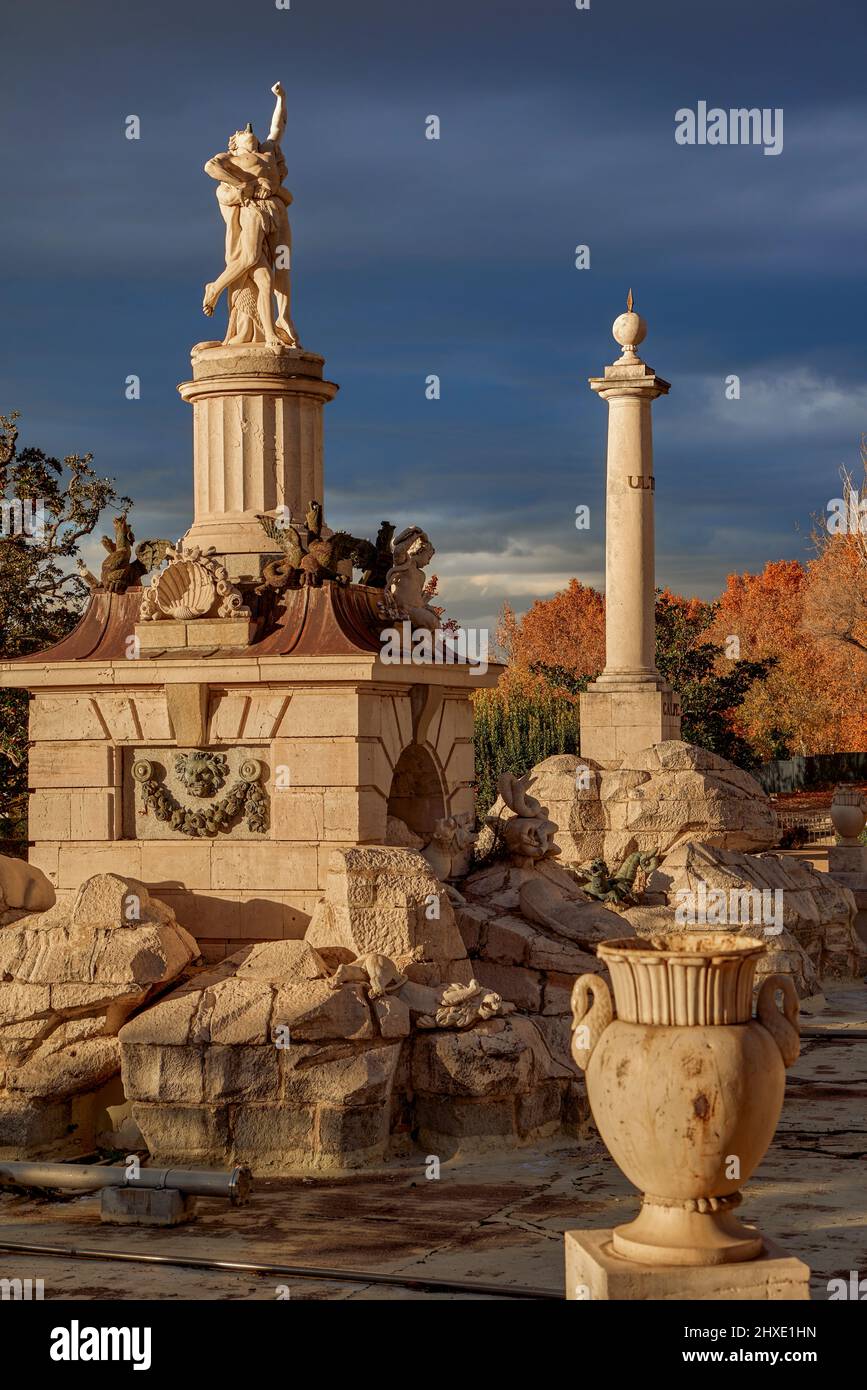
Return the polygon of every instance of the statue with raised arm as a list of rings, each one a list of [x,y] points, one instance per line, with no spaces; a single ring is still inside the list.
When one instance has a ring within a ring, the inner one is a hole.
[[[267,141],[259,143],[250,124],[230,137],[227,151],[214,156],[204,166],[206,173],[218,182],[217,199],[226,227],[225,268],[216,280],[206,285],[202,310],[211,316],[222,292],[226,291],[230,318],[224,345],[264,342],[272,346],[300,347],[290,313],[290,277],[291,237],[287,209],[293,197],[282,185],[288,169],[280,145],[287,119],[285,88],[278,82],[272,88],[276,102]]]

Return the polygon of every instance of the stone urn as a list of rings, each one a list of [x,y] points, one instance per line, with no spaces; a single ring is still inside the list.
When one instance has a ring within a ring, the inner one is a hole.
[[[572,1056],[586,1074],[589,1101],[597,1128],[617,1165],[644,1196],[638,1218],[614,1229],[613,1252],[638,1263],[703,1266],[751,1260],[764,1251],[760,1233],[738,1221],[733,1211],[741,1200],[739,1188],[758,1166],[775,1132],[783,1102],[786,1068],[799,1057],[798,1000],[791,978],[774,974],[763,980],[753,1018],[753,982],[758,961],[768,947],[762,941],[723,933],[682,933],[661,940],[619,939],[600,944],[596,951],[608,966],[613,984],[614,1004],[606,981],[595,974],[579,976],[572,991]],[[777,992],[782,994],[782,1013],[777,1006]]]
[[[843,842],[851,845],[859,843],[859,838],[867,821],[867,804],[859,789],[839,784],[835,790],[831,806],[831,819],[835,829]]]

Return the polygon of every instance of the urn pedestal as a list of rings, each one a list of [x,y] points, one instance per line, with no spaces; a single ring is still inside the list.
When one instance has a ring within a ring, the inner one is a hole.
[[[774,975],[762,982],[754,1019],[752,1005],[755,968],[766,947],[764,942],[720,933],[686,934],[667,938],[662,948],[641,939],[606,942],[597,949],[611,972],[614,1000],[604,979],[594,975],[581,976],[574,985],[572,1055],[586,1073],[590,1106],[601,1137],[623,1173],[643,1194],[639,1216],[610,1232],[597,1253],[584,1241],[583,1260],[622,1262],[632,1267],[704,1270],[784,1257],[775,1250],[770,1256],[761,1233],[737,1220],[741,1186],[758,1166],[774,1134],[783,1102],[786,1069],[798,1057],[797,998],[790,978]],[[766,1290],[775,1282],[752,1274],[733,1283]],[[590,1232],[573,1232],[572,1244],[590,1236]],[[701,1275],[698,1284],[720,1282]]]

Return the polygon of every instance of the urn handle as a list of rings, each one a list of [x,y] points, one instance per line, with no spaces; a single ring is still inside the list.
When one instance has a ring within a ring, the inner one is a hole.
[[[791,1066],[800,1055],[800,1040],[798,1024],[798,997],[793,981],[789,976],[774,973],[764,980],[759,990],[757,1004],[757,1016],[759,1021],[773,1037],[778,1046],[786,1067]],[[777,1008],[776,996],[778,991],[783,994],[782,1013]]]
[[[572,1025],[571,1053],[576,1063],[582,1070],[586,1070],[591,1054],[603,1032],[613,1020],[614,1013],[610,991],[605,979],[598,975],[589,973],[576,978],[571,995]]]

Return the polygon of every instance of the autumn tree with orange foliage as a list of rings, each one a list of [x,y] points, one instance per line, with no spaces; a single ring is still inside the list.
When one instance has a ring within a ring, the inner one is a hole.
[[[543,683],[576,700],[578,690],[602,670],[605,660],[605,632],[604,599],[597,591],[573,578],[565,589],[546,600],[536,600],[519,621],[508,605],[504,606],[496,633],[496,642],[503,652],[508,665],[506,681],[517,678]]]
[[[862,568],[852,536],[824,536],[815,559],[805,566],[795,561],[770,562],[759,575],[729,576],[715,625],[716,641],[738,637],[742,656],[752,659],[776,656],[776,665],[763,682],[750,691],[736,715],[738,729],[764,760],[780,756],[862,751],[867,745],[867,566]]]

